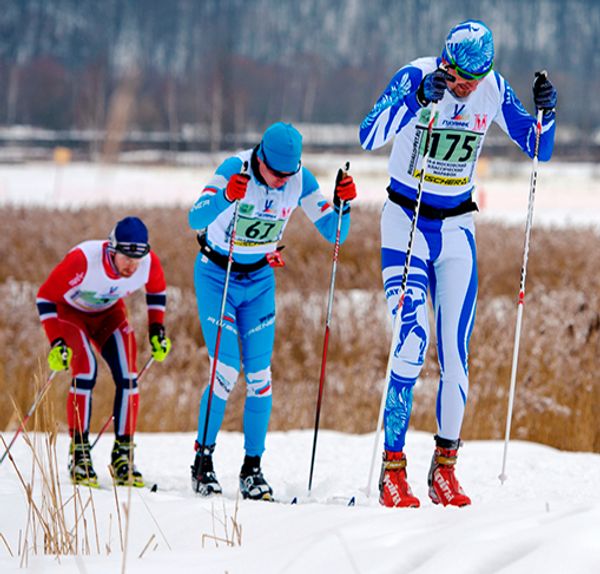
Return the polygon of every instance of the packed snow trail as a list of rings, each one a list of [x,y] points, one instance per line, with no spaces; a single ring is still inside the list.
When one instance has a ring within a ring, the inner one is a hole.
[[[238,501],[237,521],[241,526],[241,546],[230,547],[211,538],[232,538],[232,519],[235,515],[239,471],[243,457],[243,437],[240,433],[220,432],[214,465],[225,496],[201,499],[191,491],[189,467],[193,459],[194,434],[136,434],[136,461],[149,487],[132,491],[127,573],[152,574],[162,572],[299,573],[311,572],[412,573],[503,573],[590,574],[600,572],[600,502],[596,487],[600,470],[600,456],[588,453],[570,453],[531,443],[512,441],[507,466],[508,479],[502,487],[498,479],[502,454],[502,441],[467,441],[461,450],[457,472],[474,504],[466,508],[440,508],[428,500],[426,478],[434,443],[430,433],[409,432],[407,446],[409,480],[422,505],[420,509],[389,509],[380,507],[375,492],[369,500],[363,492],[374,435],[351,435],[321,430],[311,497],[306,496],[313,430],[269,433],[262,467],[279,501],[289,501],[298,496],[299,505]],[[92,553],[75,558],[29,553],[28,568],[32,571],[97,574],[120,571],[122,557],[119,547],[114,495],[107,468],[113,439],[105,435],[94,450],[94,462],[102,489],[93,491],[101,553],[97,554],[90,516],[88,522]],[[24,534],[28,518],[24,493],[9,459],[0,468],[0,530],[16,557],[12,557],[0,538],[0,572],[23,572],[18,556],[19,533]],[[67,471],[68,436],[59,434],[57,452],[64,500],[73,493]],[[26,480],[31,477],[32,453],[20,437],[11,451]],[[120,503],[127,502],[127,488],[118,488]],[[355,495],[356,507],[346,507],[346,500]],[[40,480],[38,471],[34,484],[39,498]],[[87,489],[80,490],[84,501],[88,498]],[[139,559],[152,535],[152,543]],[[149,488],[157,483],[157,493]]]

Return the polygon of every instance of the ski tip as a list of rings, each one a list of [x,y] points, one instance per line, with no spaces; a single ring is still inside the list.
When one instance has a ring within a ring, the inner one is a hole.
[[[356,503],[355,496],[352,496],[348,502],[347,506],[355,506]]]
[[[158,484],[155,483],[151,486],[150,491],[153,492],[157,492],[158,490]]]
[[[298,503],[298,501],[297,497],[295,497],[291,500],[290,504],[294,505]]]

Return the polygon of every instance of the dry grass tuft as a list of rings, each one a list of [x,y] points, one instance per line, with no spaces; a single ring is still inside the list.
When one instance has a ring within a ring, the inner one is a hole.
[[[600,344],[600,253],[597,235],[590,230],[533,229],[512,436],[537,441],[565,449],[600,452],[600,426],[594,413],[600,410],[600,384],[596,375]],[[387,321],[379,267],[379,212],[374,208],[354,208],[351,238],[341,247],[321,426],[342,431],[366,433],[375,429],[391,331]],[[0,348],[11,350],[0,355],[0,392],[13,398],[23,411],[33,399],[33,374],[43,365],[48,348],[35,311],[35,294],[40,283],[71,246],[84,239],[105,237],[116,220],[134,211],[120,208],[87,209],[74,212],[2,208],[4,240],[0,246],[0,296],[4,304],[0,313]],[[332,249],[301,214],[291,220],[284,242],[287,266],[278,272],[278,318],[274,360],[274,408],[270,429],[312,428],[317,394]],[[171,356],[161,365],[155,365],[141,383],[140,431],[195,431],[199,396],[208,376],[207,352],[200,333],[193,287],[193,262],[197,251],[193,233],[188,229],[185,209],[139,209],[135,212],[149,224],[152,245],[164,264],[169,288],[167,327],[174,344]],[[478,227],[480,290],[477,320],[471,346],[471,390],[462,438],[503,438],[524,233],[524,228],[482,222]],[[412,427],[435,432],[435,397],[439,373],[432,341],[420,385],[415,392]],[[108,370],[102,364],[94,397],[93,431],[98,429],[112,410],[113,386]],[[140,366],[149,354],[146,336],[146,313],[143,297],[139,293],[129,300],[130,316],[138,334]],[[224,424],[225,429],[241,430],[244,390],[242,380],[232,394]],[[58,413],[63,413],[68,376],[60,375],[47,398]],[[0,404],[0,428],[17,428],[10,401]],[[61,430],[65,430],[65,416],[58,416]]]

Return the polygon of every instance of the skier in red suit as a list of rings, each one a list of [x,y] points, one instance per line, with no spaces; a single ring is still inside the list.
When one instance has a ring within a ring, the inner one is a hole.
[[[92,345],[99,351],[111,370],[116,386],[114,406],[114,425],[116,438],[111,457],[112,470],[117,484],[145,485],[142,476],[133,463],[133,441],[139,405],[137,378],[137,346],[134,332],[129,322],[123,298],[144,286],[146,293],[150,342],[154,359],[161,362],[170,351],[171,343],[165,334],[164,319],[166,300],[166,286],[163,269],[158,257],[150,248],[147,228],[138,217],[127,217],[117,223],[107,241],[95,240],[85,241],[73,247],[53,270],[38,291],[36,302],[41,321],[51,345],[48,362],[52,370],[71,370],[72,382],[67,401],[67,417],[71,439],[69,470],[73,483],[94,486],[99,484],[91,460],[89,437],[92,396],[97,374],[97,363]]]

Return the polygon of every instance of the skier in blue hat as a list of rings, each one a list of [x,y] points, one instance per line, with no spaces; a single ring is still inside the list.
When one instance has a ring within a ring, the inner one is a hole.
[[[239,202],[239,215],[236,226],[231,275],[229,279],[224,319],[207,428],[206,421],[211,387],[206,387],[200,404],[195,458],[192,467],[192,489],[203,496],[222,493],[214,468],[212,457],[228,399],[240,373],[240,348],[246,383],[246,397],[244,411],[245,458],[240,473],[240,490],[244,498],[271,500],[273,490],[262,475],[261,462],[272,405],[271,359],[275,330],[275,283],[274,268],[284,264],[276,247],[293,212],[299,205],[327,241],[335,242],[340,204],[356,197],[355,183],[348,174],[337,178],[332,205],[325,199],[313,174],[301,165],[302,136],[292,124],[277,122],[267,129],[258,145],[225,160],[205,187],[189,213],[189,225],[198,232],[200,249],[195,266],[195,284],[200,322],[212,369],[234,217],[234,203]],[[341,241],[345,241],[350,225],[350,205],[343,204]]]
[[[374,150],[393,140],[389,164],[390,183],[381,221],[383,282],[389,310],[393,318],[398,305],[400,287],[416,203],[416,195],[422,169],[426,169],[408,279],[401,316],[403,329],[394,353],[384,412],[385,443],[380,484],[380,503],[386,506],[415,507],[420,504],[407,482],[404,446],[412,405],[412,391],[423,365],[429,330],[425,299],[428,289],[432,296],[441,373],[436,406],[437,430],[434,453],[428,479],[430,497],[435,504],[462,506],[471,504],[454,473],[468,391],[468,347],[474,321],[478,281],[473,213],[478,208],[472,199],[475,168],[487,130],[494,121],[530,158],[534,156],[537,119],[527,112],[505,78],[494,69],[494,44],[491,30],[481,21],[468,20],[453,27],[448,34],[441,56],[418,59],[399,69],[360,126],[359,139],[364,150]],[[542,161],[549,160],[553,151],[557,92],[545,73],[538,73],[532,88],[535,108],[543,112],[538,158]],[[430,111],[428,105],[437,102],[427,166],[421,168]]]

